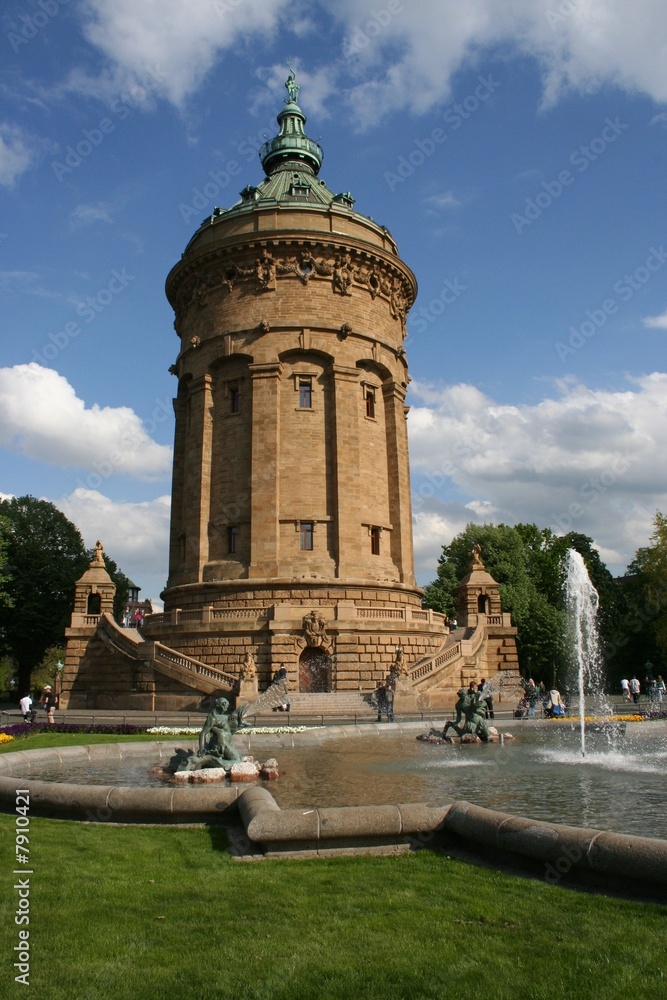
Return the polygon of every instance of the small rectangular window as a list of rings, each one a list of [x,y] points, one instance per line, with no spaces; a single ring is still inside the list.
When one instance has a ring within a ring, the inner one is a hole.
[[[306,409],[312,409],[312,381],[309,377],[308,379],[299,379],[299,408]]]
[[[366,416],[369,418],[375,418],[375,392],[371,389],[367,389],[365,394],[366,410]]]
[[[227,528],[227,540],[228,544],[227,546],[229,554],[235,554],[237,550],[238,527],[234,525]]]
[[[313,551],[313,523],[302,521],[300,524],[300,549],[306,551]]]
[[[230,412],[234,414],[240,413],[240,390],[238,384],[232,384],[229,389],[230,407]]]
[[[380,527],[370,527],[371,550],[371,554],[376,555],[380,554]]]

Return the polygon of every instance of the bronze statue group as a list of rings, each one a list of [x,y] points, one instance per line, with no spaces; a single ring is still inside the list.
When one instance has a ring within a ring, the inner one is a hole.
[[[460,738],[467,735],[476,737],[487,743],[490,735],[486,717],[494,719],[493,698],[488,684],[483,678],[478,686],[474,681],[470,683],[468,689],[462,688],[458,691],[458,699],[455,706],[456,714],[456,720],[447,722],[442,733],[442,739],[446,738],[450,727]]]

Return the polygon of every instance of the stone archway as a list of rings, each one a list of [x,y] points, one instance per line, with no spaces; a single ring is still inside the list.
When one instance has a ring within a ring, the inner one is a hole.
[[[323,693],[331,690],[331,657],[322,647],[306,647],[302,652],[299,658],[299,691],[303,693]]]

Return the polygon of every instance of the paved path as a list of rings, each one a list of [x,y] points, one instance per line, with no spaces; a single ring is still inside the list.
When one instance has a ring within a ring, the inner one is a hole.
[[[202,726],[207,712],[152,712],[125,710],[82,710],[55,711],[56,722],[71,723],[129,724],[157,726]],[[368,712],[344,713],[327,715],[271,712],[249,717],[249,721],[258,725],[280,726],[287,725],[337,725],[376,721],[376,713],[369,708]],[[430,723],[438,723],[454,717],[453,709],[396,715],[398,721],[424,721]],[[18,705],[3,702],[0,706],[0,725],[12,725],[23,721]],[[634,706],[624,702],[620,696],[610,698],[616,714],[632,714]],[[513,718],[513,708],[496,705],[495,724],[504,723]],[[46,712],[38,708],[37,722],[46,722]],[[574,705],[569,717],[578,720],[578,707]],[[648,700],[642,697],[639,708],[644,709],[648,706]]]

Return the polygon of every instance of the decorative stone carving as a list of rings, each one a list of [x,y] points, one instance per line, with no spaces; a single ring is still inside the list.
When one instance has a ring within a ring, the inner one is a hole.
[[[190,344],[193,349],[197,349],[201,344],[201,338],[198,336],[193,336],[190,340]]]
[[[242,665],[240,675],[240,679],[246,681],[255,679],[257,675],[254,654],[249,650],[247,650]]]
[[[343,339],[347,338],[352,332],[352,328],[349,323],[344,323],[340,329],[340,334]]]
[[[274,259],[267,249],[263,249],[260,256],[255,263],[255,271],[258,283],[263,290],[274,290],[276,277],[276,264]]]
[[[321,647],[326,649],[330,645],[330,641],[327,635],[326,628],[326,621],[321,614],[313,610],[303,618],[302,624],[304,635],[305,645],[314,648]]]
[[[470,566],[470,570],[480,569],[482,570],[485,568],[481,558],[481,546],[477,543],[473,546],[472,553],[472,558]]]
[[[394,278],[391,291],[390,300],[390,308],[391,314],[395,319],[399,319],[403,326],[405,325],[408,308],[408,304],[402,284],[398,278]]]
[[[403,649],[399,644],[395,651],[395,657],[392,672],[398,677],[402,677],[406,676],[408,672],[404,657]]]
[[[333,291],[345,295],[349,295],[349,288],[353,279],[353,274],[351,264],[351,257],[348,252],[343,254],[337,254],[334,259],[332,285]]]
[[[258,256],[246,263],[228,257],[206,276],[199,275],[185,279],[177,292],[174,304],[177,330],[186,312],[194,302],[201,307],[207,305],[211,291],[226,289],[229,294],[240,281],[253,280],[261,291],[276,290],[276,278],[296,277],[305,287],[313,277],[331,279],[333,293],[348,296],[354,283],[368,291],[374,301],[379,296],[388,298],[392,316],[400,320],[404,327],[412,293],[400,275],[387,273],[386,268],[373,259],[365,266],[357,266],[354,252],[333,252],[321,244],[313,244],[313,250],[303,249],[298,256],[291,256],[271,245],[271,249],[263,247]]]
[[[104,565],[103,552],[103,544],[101,540],[97,540],[95,548],[95,552],[94,559],[95,563],[99,564]]]

